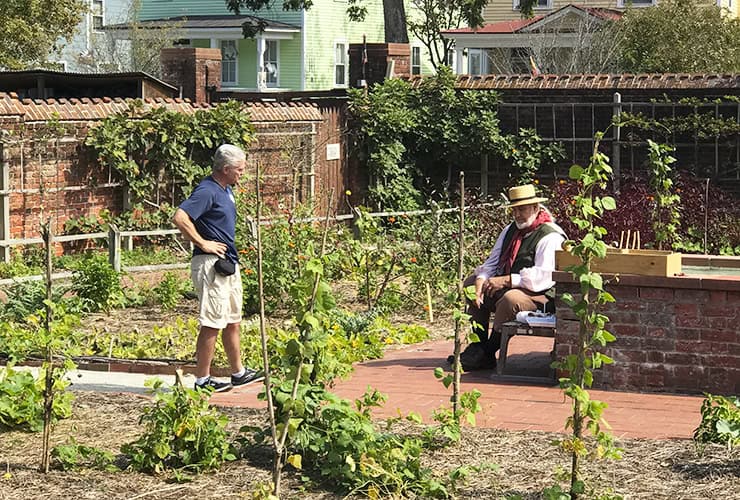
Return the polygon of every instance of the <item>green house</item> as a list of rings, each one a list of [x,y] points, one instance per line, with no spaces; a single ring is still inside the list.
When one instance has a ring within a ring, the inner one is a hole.
[[[140,15],[141,26],[175,25],[182,45],[200,48],[220,48],[222,52],[222,89],[265,92],[277,91],[325,90],[351,87],[356,82],[349,82],[349,65],[348,50],[350,44],[385,42],[383,0],[367,0],[367,18],[362,22],[353,22],[347,17],[347,0],[315,0],[309,10],[289,11],[273,9],[256,12],[242,11],[236,16],[226,8],[224,0],[143,0]],[[431,73],[422,44],[411,42],[411,74]],[[265,29],[254,38],[245,39],[242,30],[243,23],[259,24]]]

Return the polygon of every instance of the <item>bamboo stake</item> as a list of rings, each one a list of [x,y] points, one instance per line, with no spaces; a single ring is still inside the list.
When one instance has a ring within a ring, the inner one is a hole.
[[[624,238],[625,233],[623,229],[620,234],[620,239],[618,248],[621,249],[623,248],[623,244]]]
[[[625,244],[626,242],[626,247],[628,250],[630,246],[631,236],[631,231],[629,228],[627,231]]]
[[[425,283],[426,287],[426,296],[427,300],[428,314],[429,322],[432,323],[434,322],[433,308],[432,303],[431,289],[429,283],[427,283],[429,282]]]
[[[256,217],[257,221],[254,225],[254,233],[256,237],[258,290],[259,298],[259,314],[260,336],[262,351],[264,380],[271,434],[274,450],[273,477],[273,493],[279,497],[282,450],[278,436],[275,415],[275,407],[272,392],[272,386],[267,345],[266,319],[264,297],[263,264],[261,229],[260,223],[262,210],[262,200],[260,190],[260,170],[259,163],[257,163],[255,184],[256,198]]]
[[[43,425],[42,444],[42,456],[41,471],[48,474],[50,467],[50,441],[54,396],[54,374],[52,336],[52,327],[53,313],[51,305],[52,295],[52,263],[53,241],[54,237],[51,225],[51,218],[48,218],[46,223],[41,227],[46,251],[46,302],[45,312],[46,343],[45,376]]]
[[[458,299],[462,315],[465,309],[465,292],[463,287],[464,273],[464,231],[465,223],[464,216],[465,202],[464,173],[462,170],[459,175],[460,193],[459,218],[458,241]],[[461,321],[459,318],[455,323],[454,348],[454,357],[453,368],[454,372],[453,381],[453,394],[452,398],[453,408],[453,414],[457,415],[458,406],[459,404],[461,368],[460,364],[461,336]]]

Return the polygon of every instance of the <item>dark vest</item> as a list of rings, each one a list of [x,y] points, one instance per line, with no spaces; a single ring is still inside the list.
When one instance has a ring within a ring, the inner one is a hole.
[[[524,268],[533,267],[535,263],[536,248],[541,239],[554,232],[562,232],[554,224],[544,223],[535,230],[524,237],[516,257],[512,266],[511,273],[518,273]],[[517,229],[515,224],[512,223],[507,231],[503,241],[502,252],[506,249],[511,242]],[[503,266],[503,262],[499,262],[499,267],[499,275]],[[548,290],[547,296],[551,295],[552,290]]]

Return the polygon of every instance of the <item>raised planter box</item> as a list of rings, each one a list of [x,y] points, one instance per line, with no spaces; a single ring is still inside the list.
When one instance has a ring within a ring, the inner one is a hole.
[[[597,259],[593,261],[592,270],[599,273],[618,274],[627,274],[669,277],[682,274],[682,254],[670,251],[627,249],[613,249],[609,248],[605,259]],[[569,266],[580,264],[579,259],[566,251],[556,251],[556,270],[564,271]]]

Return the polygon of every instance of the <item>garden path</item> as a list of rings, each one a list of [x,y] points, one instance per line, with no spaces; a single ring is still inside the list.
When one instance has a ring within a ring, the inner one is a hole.
[[[443,405],[449,405],[451,389],[446,389],[433,375],[434,368],[446,365],[445,360],[451,349],[451,341],[431,341],[387,351],[383,359],[364,362],[357,365],[350,379],[338,382],[333,391],[346,398],[357,398],[370,386],[387,395],[388,400],[383,408],[374,411],[374,415],[383,418],[415,410],[428,422],[433,411]],[[570,400],[566,400],[558,386],[505,381],[491,378],[493,370],[463,374],[462,389],[466,391],[476,388],[483,394],[479,400],[483,410],[477,417],[477,426],[513,430],[532,430],[564,432],[564,423],[571,411]],[[610,406],[604,413],[616,437],[643,438],[690,438],[700,421],[701,396],[694,396],[591,390],[591,398],[607,402]],[[521,337],[515,337],[510,344],[507,370],[543,374],[547,369],[551,339]],[[262,387],[257,384],[212,396],[212,403],[223,406],[258,407],[265,405],[255,397]]]

